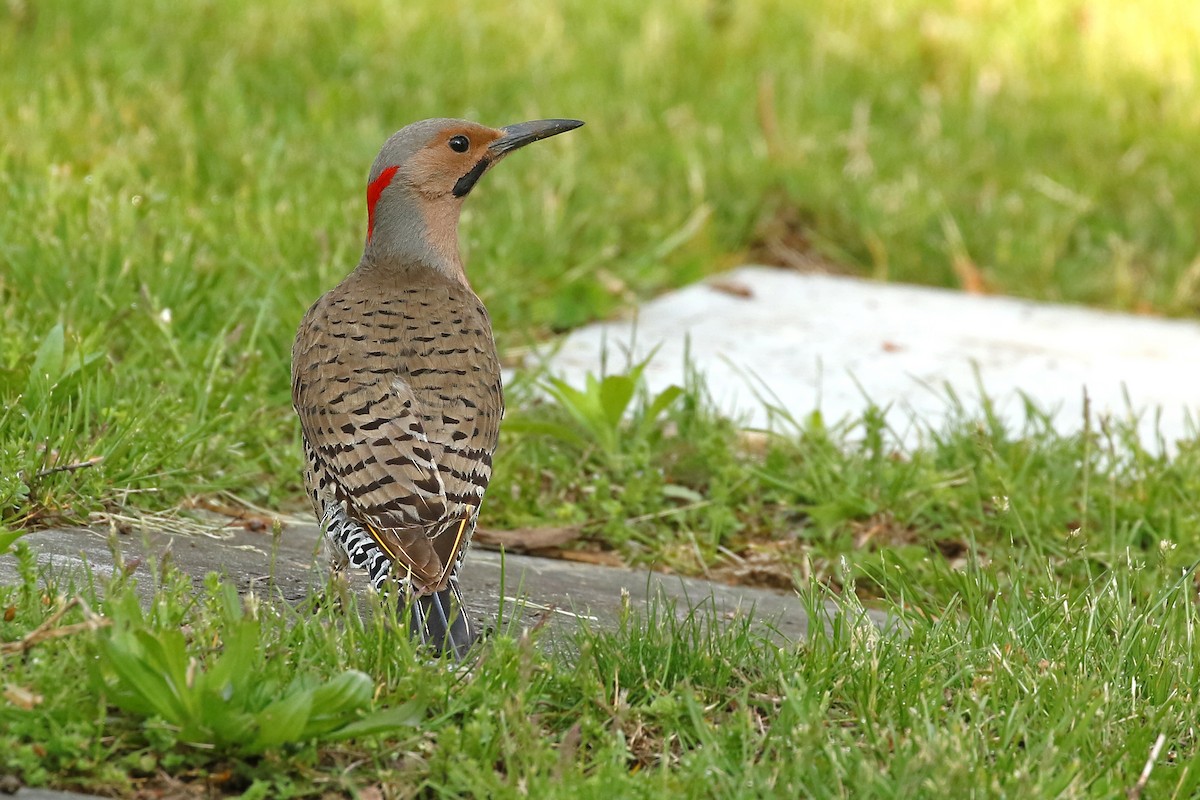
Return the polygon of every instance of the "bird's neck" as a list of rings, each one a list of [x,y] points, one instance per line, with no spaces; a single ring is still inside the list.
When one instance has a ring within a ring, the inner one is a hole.
[[[363,267],[384,271],[390,268],[409,268],[415,265],[423,266],[465,286],[469,286],[459,250],[457,229],[460,205],[452,202],[443,208],[427,202],[380,202],[373,217],[362,261]]]

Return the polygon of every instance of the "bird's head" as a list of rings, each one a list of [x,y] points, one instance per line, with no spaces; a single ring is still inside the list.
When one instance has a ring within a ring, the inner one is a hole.
[[[436,262],[450,260],[450,264],[430,263],[434,267],[458,267],[457,224],[462,202],[484,173],[506,155],[523,146],[582,126],[582,121],[563,119],[536,120],[496,129],[459,119],[430,119],[409,124],[389,138],[374,161],[368,179],[367,196],[368,224],[366,252],[379,257],[426,258]]]

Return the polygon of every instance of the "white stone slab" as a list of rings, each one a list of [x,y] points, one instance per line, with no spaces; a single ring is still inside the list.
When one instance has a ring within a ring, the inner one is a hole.
[[[1085,386],[1094,417],[1142,415],[1138,428],[1146,446],[1158,450],[1156,428],[1168,444],[1193,435],[1192,410],[1200,406],[1200,326],[1193,322],[1109,313],[1083,308],[764,268],[745,267],[647,302],[632,319],[592,325],[571,333],[550,361],[551,370],[579,386],[587,372],[599,373],[602,356],[606,351],[609,373],[654,354],[645,374],[652,391],[683,382],[686,350],[721,410],[754,428],[771,425],[763,397],[787,410],[797,420],[819,409],[829,423],[856,418],[872,403],[889,409],[888,421],[906,443],[915,443],[925,429],[939,430],[953,410],[945,386],[951,387],[971,414],[979,411],[980,387],[1014,431],[1024,420],[1022,393],[1054,417],[1055,427],[1066,434],[1082,429]],[[744,288],[749,296],[729,291],[730,286]]]

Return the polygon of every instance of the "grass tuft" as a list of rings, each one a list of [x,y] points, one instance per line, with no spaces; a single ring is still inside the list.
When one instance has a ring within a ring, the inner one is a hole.
[[[662,791],[720,797],[770,794],[883,797],[920,794],[1110,797],[1133,786],[1156,739],[1166,742],[1145,787],[1148,796],[1189,796],[1197,787],[1193,709],[1200,665],[1194,654],[1198,618],[1191,571],[1147,592],[1140,562],[1121,563],[1087,585],[1074,587],[1058,579],[1052,561],[1013,576],[977,560],[938,576],[955,594],[946,604],[901,565],[881,556],[874,570],[888,576],[890,625],[881,631],[870,622],[852,591],[841,596],[816,586],[800,594],[813,623],[806,642],[787,642],[749,618],[721,619],[703,597],[686,606],[653,596],[646,607],[631,604],[617,619],[568,631],[556,650],[542,648],[539,631],[499,631],[464,671],[432,664],[395,635],[396,617],[383,606],[360,610],[322,603],[299,611],[269,601],[239,600],[211,580],[205,599],[187,599],[188,579],[166,569],[145,611],[120,573],[108,584],[72,582],[66,575],[39,576],[28,548],[17,548],[27,583],[0,588],[0,642],[11,642],[53,615],[69,595],[83,600],[59,619],[65,627],[93,617],[105,623],[37,642],[22,656],[4,656],[5,702],[0,708],[0,767],[27,783],[124,793],[160,789],[163,771],[223,794],[255,789],[286,798],[382,787],[386,796],[494,796],[519,790],[554,797],[569,793],[641,795]],[[315,704],[307,729],[272,715],[309,692],[323,697],[339,689],[346,705]],[[132,684],[119,682],[130,658],[153,668]],[[209,690],[224,696],[181,713],[171,707]],[[196,734],[208,724],[229,737],[212,747]],[[147,659],[151,642],[177,663],[155,666]],[[274,725],[266,729],[240,721],[245,714]],[[63,675],[93,675],[92,680],[62,681]]]

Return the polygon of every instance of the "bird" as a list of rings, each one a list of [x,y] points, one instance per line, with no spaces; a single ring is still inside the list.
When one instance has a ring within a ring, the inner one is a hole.
[[[496,128],[461,119],[438,118],[410,123],[387,139],[369,170],[366,192],[367,231],[361,261],[342,281],[315,301],[302,318],[292,348],[292,404],[299,417],[305,461],[304,483],[323,532],[334,576],[341,576],[349,564],[364,571],[379,592],[394,582],[409,614],[410,635],[437,654],[462,659],[477,638],[463,604],[458,575],[489,483],[504,405],[500,365],[488,312],[470,284],[458,246],[458,225],[464,201],[485,173],[506,156],[528,144],[579,128],[582,120],[542,119]]]

